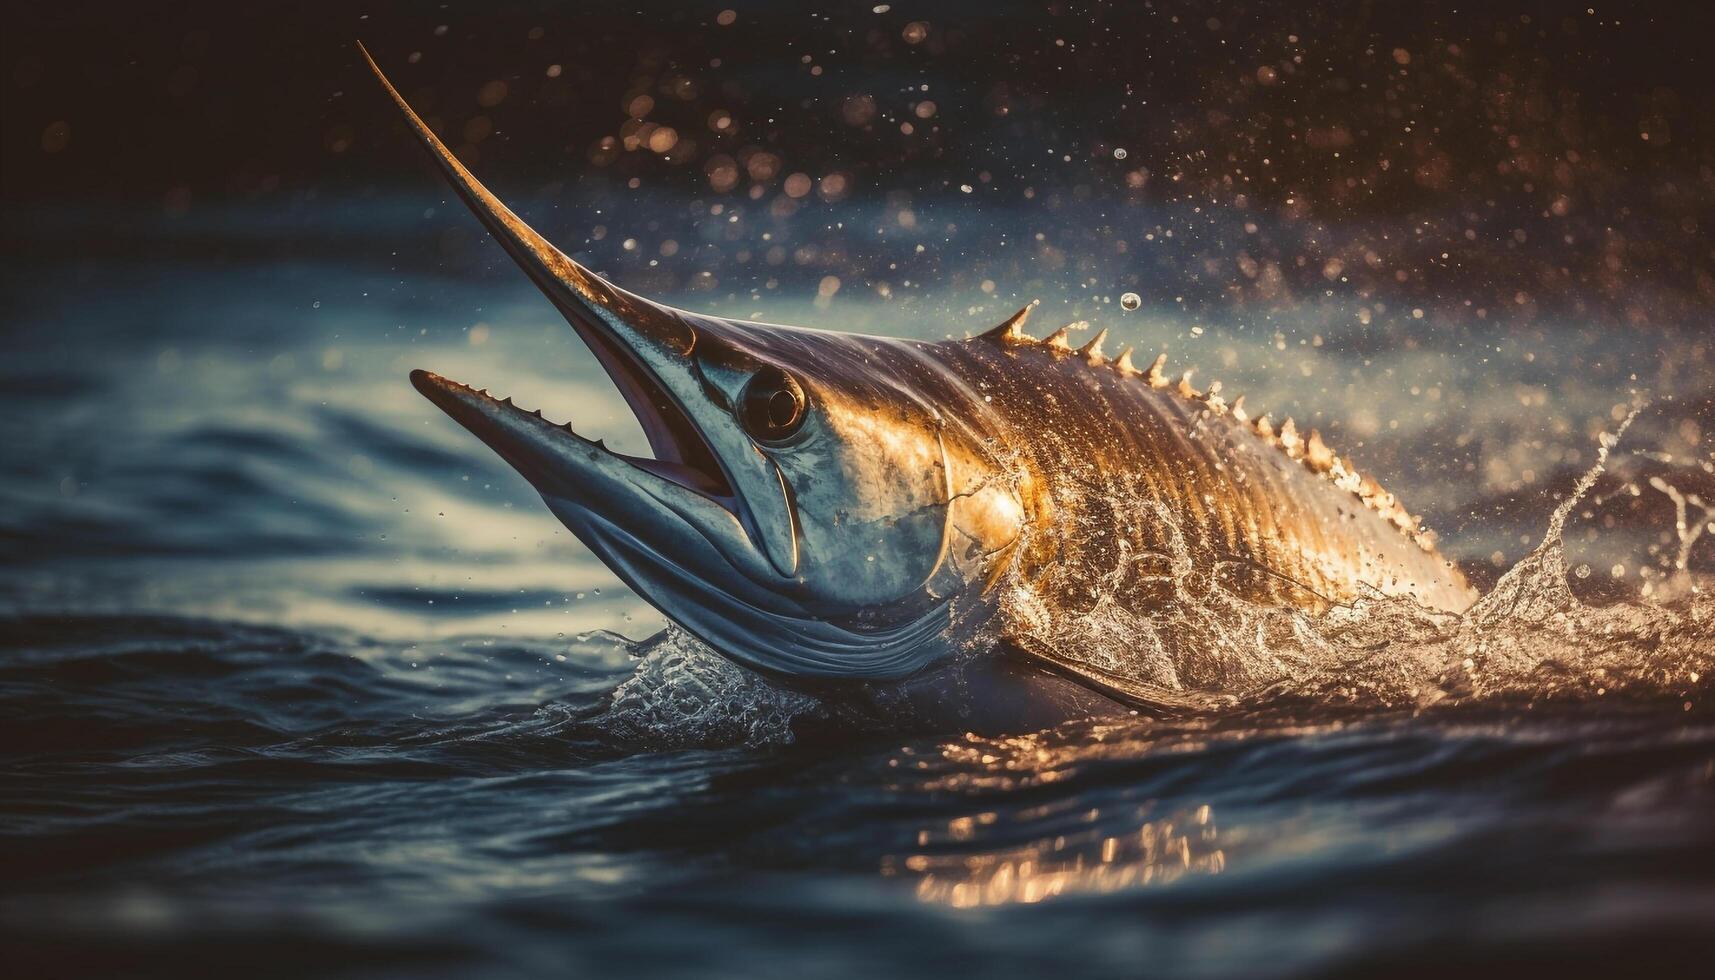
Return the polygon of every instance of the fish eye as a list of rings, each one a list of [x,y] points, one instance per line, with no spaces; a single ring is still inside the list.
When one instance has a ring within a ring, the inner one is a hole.
[[[740,399],[740,420],[749,434],[760,441],[775,442],[788,438],[800,428],[806,415],[807,401],[802,387],[790,374],[778,368],[766,366],[747,382]]]

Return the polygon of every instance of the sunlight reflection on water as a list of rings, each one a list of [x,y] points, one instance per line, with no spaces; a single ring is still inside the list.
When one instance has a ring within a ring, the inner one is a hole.
[[[882,874],[916,876],[916,895],[923,900],[962,908],[1036,902],[1078,893],[1109,892],[1172,882],[1187,874],[1217,874],[1225,868],[1226,858],[1210,808],[1206,805],[1161,819],[1145,819],[1150,807],[1141,807],[1129,817],[1117,817],[1092,808],[1080,818],[1092,825],[1089,830],[1065,832],[1023,845],[968,855],[921,853],[883,860]],[[976,827],[995,821],[993,812],[953,819],[940,828],[922,831],[918,839],[923,846],[972,841]],[[1112,836],[1103,827],[1142,820],[1134,832]]]

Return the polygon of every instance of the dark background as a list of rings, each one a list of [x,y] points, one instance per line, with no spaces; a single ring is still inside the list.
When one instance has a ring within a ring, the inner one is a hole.
[[[1697,4],[1483,3],[1104,3],[1100,4],[847,4],[816,14],[795,3],[35,4],[16,6],[4,41],[4,197],[7,252],[136,250],[135,228],[161,217],[189,220],[219,204],[258,204],[274,215],[423,187],[422,168],[352,45],[362,38],[412,102],[481,173],[543,210],[626,187],[720,197],[709,173],[726,168],[732,199],[755,193],[776,219],[816,233],[821,253],[808,270],[872,281],[884,260],[840,229],[822,177],[838,175],[844,201],[919,211],[970,186],[986,208],[1027,207],[1043,227],[1074,226],[1096,243],[1128,235],[1128,207],[1178,224],[1180,242],[1139,262],[1181,283],[1191,304],[1285,306],[1321,301],[1324,290],[1388,295],[1432,307],[1434,317],[1594,314],[1637,326],[1687,320],[1715,302],[1712,70],[1701,56],[1715,19]],[[666,154],[621,141],[645,123],[673,127],[679,137]],[[1081,247],[1062,240],[1031,258],[1051,274]],[[988,255],[931,256],[932,272],[993,262]],[[802,199],[783,194],[794,172],[814,182]],[[1016,280],[1017,265],[972,273]]]

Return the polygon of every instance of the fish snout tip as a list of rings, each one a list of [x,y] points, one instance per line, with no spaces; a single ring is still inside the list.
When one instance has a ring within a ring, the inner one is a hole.
[[[451,411],[450,405],[457,400],[456,393],[460,385],[432,372],[420,368],[410,371],[409,377],[411,384],[420,394],[445,411]]]
[[[411,384],[421,393],[427,396],[433,392],[444,388],[446,383],[445,379],[429,371],[421,369],[415,369],[410,372],[409,377]]]

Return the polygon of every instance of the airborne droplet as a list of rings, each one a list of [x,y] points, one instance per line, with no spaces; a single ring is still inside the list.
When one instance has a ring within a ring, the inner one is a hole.
[[[1134,311],[1140,308],[1141,304],[1141,298],[1137,292],[1125,292],[1120,299],[1120,304],[1123,309],[1127,311]]]

